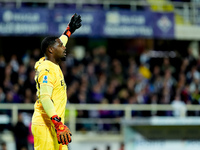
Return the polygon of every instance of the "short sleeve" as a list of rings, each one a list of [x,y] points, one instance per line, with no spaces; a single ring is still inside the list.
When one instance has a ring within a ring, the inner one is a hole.
[[[43,84],[48,85],[53,87],[56,81],[55,74],[53,69],[42,69],[39,74],[38,77],[38,81],[41,86]]]

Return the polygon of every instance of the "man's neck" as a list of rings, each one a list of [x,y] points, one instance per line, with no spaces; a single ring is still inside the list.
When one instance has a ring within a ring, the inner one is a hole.
[[[57,61],[52,57],[45,56],[45,60],[48,60],[57,65],[59,65],[60,61]]]

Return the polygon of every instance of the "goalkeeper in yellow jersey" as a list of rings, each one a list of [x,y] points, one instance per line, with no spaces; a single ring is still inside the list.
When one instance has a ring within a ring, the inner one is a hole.
[[[37,96],[38,98],[36,102],[34,107],[34,111],[32,119],[32,131],[34,138],[34,150],[68,150],[68,144],[72,141],[71,138],[72,134],[69,129],[64,123],[64,116],[65,108],[67,101],[66,86],[62,72],[59,65],[60,62],[65,60],[66,56],[66,49],[65,45],[67,44],[68,39],[73,32],[77,29],[81,27],[81,15],[74,14],[71,19],[64,33],[59,37],[47,37],[42,41],[41,45],[41,49],[46,57],[41,58],[37,63],[36,61],[35,68],[36,72],[35,77],[37,92]]]

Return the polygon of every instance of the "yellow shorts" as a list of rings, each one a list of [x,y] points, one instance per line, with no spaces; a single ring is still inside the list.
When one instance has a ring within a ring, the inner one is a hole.
[[[56,132],[54,127],[53,126],[47,127],[49,126],[36,125],[32,125],[31,129],[34,137],[34,150],[68,150],[68,146],[66,145],[58,144]]]

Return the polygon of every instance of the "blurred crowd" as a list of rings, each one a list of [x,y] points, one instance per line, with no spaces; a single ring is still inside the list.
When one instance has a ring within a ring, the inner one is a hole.
[[[129,51],[122,51],[117,55],[108,51],[107,47],[103,46],[98,46],[89,51],[82,47],[79,47],[71,51],[68,55],[66,61],[62,62],[60,66],[63,72],[67,86],[68,103],[83,104],[127,104],[131,105],[138,104],[170,104],[176,109],[184,109],[187,104],[200,104],[200,57],[195,55],[189,47],[186,55],[182,56],[179,54],[173,55],[173,57],[168,57],[164,55],[161,57],[156,54],[156,51],[146,50],[141,51],[137,54]],[[12,54],[9,58],[2,55],[0,57],[0,70],[1,74],[0,83],[0,103],[34,103],[36,100],[36,87],[34,78],[35,72],[34,68],[35,62],[39,60],[43,55],[38,48],[23,54],[20,58],[17,54]],[[124,111],[107,111],[103,110],[97,111],[85,111],[79,110],[77,113],[77,117],[82,118],[119,118],[124,116]],[[20,116],[18,122],[18,123],[11,128],[16,138],[20,139],[31,137],[30,124],[25,125]],[[180,111],[136,111],[132,110],[132,117],[139,116],[145,117],[152,116],[181,116]],[[115,124],[102,124],[96,128],[100,131],[119,131],[121,126],[117,123]],[[95,126],[84,124],[77,124],[77,130],[89,130]],[[199,116],[199,111],[188,111],[187,116]],[[27,147],[27,140],[25,143],[18,140],[18,145],[22,147]],[[11,111],[0,110],[0,114],[6,114],[11,115]],[[18,133],[22,131],[24,135]]]
[[[163,57],[161,63],[152,62],[153,58],[149,55],[151,51],[145,50],[138,57],[138,62],[133,55],[129,55],[125,58],[115,57],[109,56],[105,46],[99,46],[90,51],[85,51],[82,57],[76,57],[72,54],[68,55],[67,60],[60,65],[64,75],[67,86],[68,101],[71,103],[76,103],[80,104],[84,103],[101,104],[99,103],[116,104],[170,104],[174,103],[193,104],[199,104],[200,100],[200,62],[198,58],[193,56],[190,49],[185,57],[173,58],[176,65],[171,64],[169,57]],[[23,58],[19,58],[14,53],[7,62],[3,55],[0,56],[0,70],[1,74],[0,83],[0,103],[34,103],[36,99],[36,92],[34,76],[35,75],[34,64],[42,55],[39,49],[35,49],[32,51],[24,54]],[[157,114],[148,114],[152,116]]]

